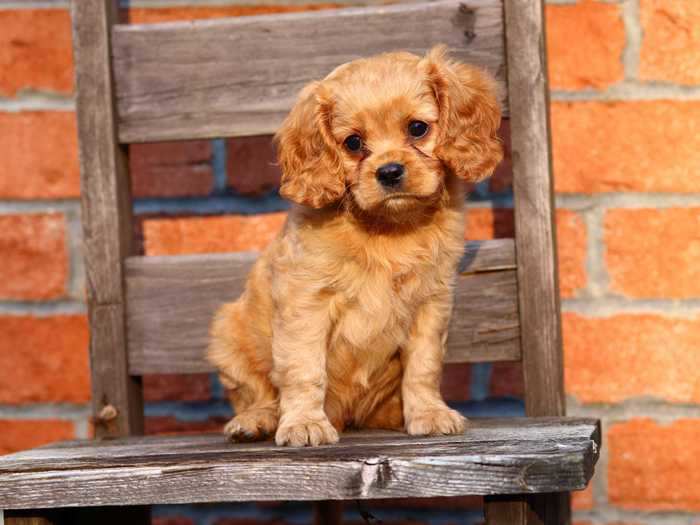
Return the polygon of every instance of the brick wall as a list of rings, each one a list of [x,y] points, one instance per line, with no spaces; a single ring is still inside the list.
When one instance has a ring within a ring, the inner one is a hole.
[[[592,487],[574,498],[577,524],[636,525],[700,524],[700,479],[697,468],[700,428],[700,256],[700,3],[695,0],[552,0],[547,9],[555,177],[567,388],[570,413],[603,418],[605,445]],[[80,250],[79,194],[69,19],[65,0],[25,1],[0,0],[0,275],[0,370],[9,370],[0,383],[0,454],[60,439],[89,436],[89,381],[83,267]],[[286,205],[275,194],[279,174],[271,165],[269,137],[135,146],[130,149],[137,235],[142,252],[149,255],[260,249],[282,224]],[[230,414],[220,384],[210,375],[145,377],[148,433],[216,430]],[[517,365],[449,366],[443,388],[446,397],[467,414],[522,414],[522,382]],[[159,525],[202,524],[306,523],[310,517],[308,504],[250,504],[155,508]],[[126,21],[141,22],[242,15],[283,10],[329,7],[311,0],[270,7],[271,2],[210,1],[133,1],[124,13]],[[467,236],[472,239],[513,236],[509,161],[494,178],[477,188],[469,203]],[[368,505],[386,523],[478,523],[480,499],[464,498],[453,500],[384,501]],[[353,504],[348,507],[348,519],[360,522]]]

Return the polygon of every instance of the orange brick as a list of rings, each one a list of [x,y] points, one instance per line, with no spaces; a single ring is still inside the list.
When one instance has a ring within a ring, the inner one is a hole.
[[[700,101],[630,101],[626,102],[556,102],[551,105],[555,188],[557,192],[591,193],[617,191],[662,192],[697,192],[700,185]]]
[[[605,260],[610,278],[610,287],[613,292],[636,298],[660,297],[665,298],[694,298],[700,296],[700,266],[697,261],[700,256],[700,208],[672,208],[668,209],[619,209],[610,211],[605,215],[604,238],[606,246]]]
[[[572,497],[571,505],[573,510],[577,511],[582,510],[590,510],[594,508],[594,500],[593,495],[592,484],[590,484],[582,491],[576,491],[571,493]]]
[[[9,199],[31,199],[77,197],[80,191],[76,124],[74,112],[52,111],[34,111],[36,112],[0,113],[0,129],[2,129],[2,141],[0,141],[0,198]]]
[[[0,72],[0,95],[13,96],[23,89],[51,91],[66,94],[72,92],[73,82],[70,15],[66,9],[14,9],[12,10],[0,10]]]
[[[240,6],[236,5],[228,6],[177,7],[153,8],[128,8],[125,14],[129,23],[153,23],[200,19],[208,19],[281,13],[320,10],[335,7],[334,4],[326,4],[287,6]]]
[[[90,396],[88,358],[88,329],[86,317],[77,315],[68,315],[41,318],[28,316],[0,316],[0,370],[6,371],[0,384],[0,404],[15,404],[49,402],[84,403],[88,401]]]
[[[574,313],[563,313],[563,326],[565,369],[565,386],[568,393],[584,403],[613,403],[632,398],[650,397],[678,403],[700,403],[700,376],[693,372],[700,369],[700,317],[693,319],[664,317],[650,314],[622,314],[604,318],[585,317]]]
[[[653,510],[700,510],[700,471],[697,467],[697,459],[700,455],[700,420],[679,420],[667,425],[661,425],[648,419],[637,419],[612,426],[607,433],[607,444],[609,457],[608,476],[608,497],[611,504],[628,509]]]
[[[200,217],[176,219],[146,219],[143,224],[145,251],[146,255],[163,255],[250,251],[261,251],[270,243],[281,229],[286,218],[286,212],[246,216],[234,216]]]
[[[640,0],[640,16],[643,35],[640,56],[639,74],[641,79],[645,80],[669,82],[690,85],[700,83],[700,2],[692,0]]]
[[[52,420],[0,420],[0,455],[36,447],[53,442],[75,438],[74,424],[68,421]]]
[[[556,210],[561,295],[565,297],[572,297],[576,291],[585,286],[587,279],[585,265],[586,254],[587,234],[583,219],[574,212],[567,210]],[[496,238],[513,238],[515,234],[514,229],[513,209],[470,208],[465,214],[465,240],[484,240]]]
[[[621,59],[625,44],[625,35],[621,12],[621,6],[612,4],[588,0],[584,0],[577,3],[568,5],[548,5],[546,9],[547,43],[549,75],[552,88],[576,90],[590,88],[603,88],[622,80],[624,75],[623,65]]]
[[[38,214],[34,215],[0,215],[0,274],[0,298],[14,300],[37,300],[56,299],[65,295],[68,275],[68,259],[65,236],[65,224],[63,216],[59,214]]]
[[[577,213],[568,210],[558,209],[556,213],[558,259],[559,264],[560,294],[564,297],[573,297],[578,289],[585,287],[587,279],[585,264],[587,249],[587,233],[584,221]]]
[[[497,238],[514,238],[514,226],[513,209],[507,209],[475,208],[471,208],[466,211],[465,218],[465,239],[470,240],[485,240]]]

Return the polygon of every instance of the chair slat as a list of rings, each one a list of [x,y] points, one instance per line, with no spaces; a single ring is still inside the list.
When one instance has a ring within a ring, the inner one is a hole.
[[[267,134],[275,131],[292,105],[297,93],[306,83],[323,77],[340,64],[361,57],[393,50],[404,50],[421,54],[437,43],[447,43],[455,58],[481,66],[493,73],[503,86],[505,79],[502,0],[444,0],[430,3],[329,10],[316,12],[245,17],[221,20],[147,25],[120,25],[113,29],[113,51],[120,138],[122,143]]]
[[[214,370],[204,359],[208,338],[208,328],[215,310],[223,303],[233,300],[242,292],[246,277],[257,255],[248,253],[188,256],[132,257],[126,261],[127,305],[130,373],[136,375],[151,373],[184,373],[207,372]],[[447,362],[465,362],[519,360],[520,356],[514,243],[512,239],[467,243],[456,288],[456,304],[449,331]]]
[[[276,447],[271,443],[229,444],[220,435],[134,438],[101,442],[83,441],[36,449],[0,458],[0,506],[6,509],[102,505],[126,505],[231,501],[349,499],[534,493],[583,489],[590,478],[599,453],[600,433],[598,422],[586,419],[542,418],[514,418],[501,420],[474,419],[464,435],[432,437],[410,437],[400,433],[380,431],[343,434],[339,443],[320,447],[296,449]]]

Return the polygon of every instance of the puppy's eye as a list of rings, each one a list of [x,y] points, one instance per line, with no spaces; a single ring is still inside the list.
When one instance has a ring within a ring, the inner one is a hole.
[[[414,138],[420,138],[426,135],[428,131],[429,127],[427,123],[418,120],[414,120],[409,123],[408,130],[409,135]]]
[[[361,150],[363,145],[361,137],[356,134],[354,134],[347,137],[344,142],[345,147],[351,152],[355,153]]]

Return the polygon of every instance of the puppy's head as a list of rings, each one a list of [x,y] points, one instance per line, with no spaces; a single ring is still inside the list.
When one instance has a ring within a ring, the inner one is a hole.
[[[445,176],[454,175],[466,181],[476,182],[490,175],[503,156],[501,144],[496,134],[500,123],[500,110],[492,80],[476,68],[447,60],[443,47],[437,47],[421,58],[408,53],[390,53],[367,59],[357,60],[339,67],[323,80],[306,86],[277,134],[278,154],[283,173],[281,195],[306,206],[320,208],[338,201],[349,191],[350,200],[365,213],[399,216],[440,200]]]

